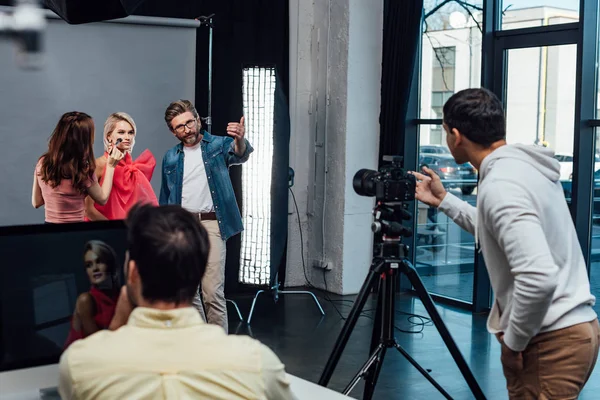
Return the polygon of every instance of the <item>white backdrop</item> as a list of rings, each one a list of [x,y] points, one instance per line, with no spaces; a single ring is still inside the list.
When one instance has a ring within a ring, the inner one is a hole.
[[[49,20],[45,36],[45,66],[39,70],[23,70],[18,67],[15,57],[15,44],[6,38],[0,39],[0,226],[44,223],[44,208],[36,210],[31,206],[31,191],[34,167],[40,155],[46,151],[49,136],[62,114],[69,111],[84,111],[94,118],[96,129],[94,152],[97,157],[103,153],[102,134],[104,121],[112,112],[121,111],[129,113],[135,120],[138,130],[133,156],[135,158],[145,149],[150,149],[158,162],[151,182],[158,197],[160,185],[160,163],[165,152],[177,142],[164,123],[164,111],[170,102],[182,98],[195,101],[196,29],[199,24],[195,21],[162,18],[132,17],[114,21],[71,26],[48,11]],[[4,11],[11,9],[3,6]]]

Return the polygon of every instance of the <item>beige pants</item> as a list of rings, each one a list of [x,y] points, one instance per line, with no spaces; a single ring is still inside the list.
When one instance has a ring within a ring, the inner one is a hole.
[[[228,325],[226,301],[224,294],[224,274],[225,270],[226,250],[225,242],[221,238],[218,222],[213,220],[200,221],[208,233],[210,245],[210,249],[206,269],[201,283],[202,297],[200,295],[200,287],[195,297],[193,303],[194,307],[199,311],[203,319],[209,323],[222,326],[227,334],[228,332]]]
[[[533,338],[523,353],[523,368],[520,372],[512,370],[503,365],[510,399],[528,400],[532,399],[541,400],[560,400],[577,399],[593,370],[598,356],[599,342],[599,329],[598,320],[540,334]]]

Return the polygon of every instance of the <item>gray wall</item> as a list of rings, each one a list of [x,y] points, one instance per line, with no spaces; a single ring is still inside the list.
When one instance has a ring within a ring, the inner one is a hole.
[[[130,113],[137,124],[138,134],[133,152],[134,159],[145,149],[150,149],[158,161],[151,184],[158,196],[160,185],[160,164],[165,151],[178,142],[163,123],[164,108],[172,101],[180,98],[195,99],[195,65],[196,31],[194,22],[154,18],[130,17],[120,21],[72,26],[58,19],[49,19],[46,36],[45,67],[36,71],[21,70],[17,65],[13,43],[5,39],[0,41],[0,226],[44,223],[44,208],[36,210],[31,207],[31,192],[34,167],[40,155],[46,151],[48,139],[61,115],[69,111],[84,111],[94,118],[96,126],[96,137],[94,149],[96,157],[103,153],[102,134],[104,122],[110,113],[120,111]]]

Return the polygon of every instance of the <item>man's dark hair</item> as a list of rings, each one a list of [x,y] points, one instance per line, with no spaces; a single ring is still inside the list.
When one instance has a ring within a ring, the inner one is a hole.
[[[168,127],[172,132],[174,127],[171,124],[172,120],[176,117],[187,112],[191,112],[195,119],[200,119],[199,115],[195,107],[191,101],[187,100],[178,100],[171,103],[166,109],[164,118]]]
[[[458,92],[452,96],[445,104],[443,108],[443,121],[448,127],[450,131],[455,128],[472,142],[488,147],[498,141],[506,138],[506,124],[504,112],[502,104],[495,94],[488,90],[483,88],[477,89],[466,89]]]
[[[209,250],[209,241],[207,232],[202,226],[196,216],[177,205],[170,205],[157,207],[149,205],[136,205],[129,213],[127,220],[129,259],[135,261],[142,282],[142,296],[148,301],[153,302],[157,301],[172,302],[179,304],[192,301],[204,274]]]

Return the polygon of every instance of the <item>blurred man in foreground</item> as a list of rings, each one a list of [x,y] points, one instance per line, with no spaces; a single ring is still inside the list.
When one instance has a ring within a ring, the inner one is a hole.
[[[221,327],[204,322],[192,303],[205,270],[209,249],[208,235],[197,218],[179,206],[155,207],[147,205],[134,207],[127,220],[128,234],[128,250],[125,265],[126,286],[122,288],[110,331],[102,331],[72,344],[61,357],[59,391],[63,399],[190,399],[289,399],[293,398],[283,365],[272,351],[257,341],[244,336],[228,336]]]

